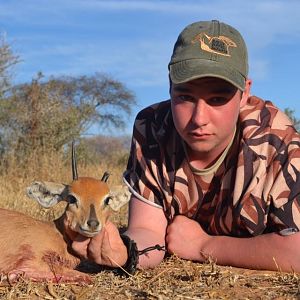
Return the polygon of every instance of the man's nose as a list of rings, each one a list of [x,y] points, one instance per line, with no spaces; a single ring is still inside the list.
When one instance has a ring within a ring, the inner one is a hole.
[[[200,126],[206,126],[209,121],[209,105],[204,100],[200,99],[195,103],[195,104],[192,117],[192,121],[195,125]]]

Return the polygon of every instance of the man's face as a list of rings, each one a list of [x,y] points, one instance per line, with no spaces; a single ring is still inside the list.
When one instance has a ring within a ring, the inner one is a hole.
[[[233,135],[239,114],[240,108],[246,103],[250,86],[246,84],[246,89],[244,94],[231,84],[224,80],[211,77],[206,77],[179,84],[172,84],[170,89],[171,97],[171,104],[174,123],[179,134],[184,139],[188,146],[189,153],[193,159],[214,159],[219,156],[229,143]]]

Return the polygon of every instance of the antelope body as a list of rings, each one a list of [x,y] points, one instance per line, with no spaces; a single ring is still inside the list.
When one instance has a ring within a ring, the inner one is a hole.
[[[36,281],[69,282],[75,282],[90,283],[90,275],[74,270],[81,261],[70,249],[72,239],[79,233],[89,238],[98,234],[105,225],[111,209],[117,210],[129,200],[129,194],[120,198],[117,193],[111,192],[106,182],[108,177],[106,172],[101,180],[89,177],[78,178],[77,171],[73,171],[73,182],[69,185],[50,182],[34,182],[27,190],[28,196],[39,202],[43,207],[50,207],[61,201],[67,201],[66,209],[62,216],[52,222],[40,221],[21,213],[5,209],[0,209],[0,284],[3,279],[13,283],[21,276]]]

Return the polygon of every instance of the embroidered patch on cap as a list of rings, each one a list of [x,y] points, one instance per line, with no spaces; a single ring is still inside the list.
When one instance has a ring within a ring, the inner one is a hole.
[[[234,42],[230,39],[224,36],[212,37],[202,32],[201,33],[196,35],[193,39],[192,42],[193,44],[199,42],[200,44],[200,48],[205,51],[225,56],[231,56],[229,52],[229,47],[237,47],[236,43]]]

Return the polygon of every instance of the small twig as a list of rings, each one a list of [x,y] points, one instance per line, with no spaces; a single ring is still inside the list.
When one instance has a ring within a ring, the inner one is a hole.
[[[276,266],[277,270],[277,271],[281,273],[282,271],[278,264],[277,263],[275,257],[272,257],[273,260]]]
[[[132,278],[135,276],[131,274],[121,266],[113,259],[109,256],[107,256],[109,260],[119,267],[122,271],[123,271],[131,278]]]
[[[191,297],[182,295],[178,296],[183,299],[186,299],[199,300],[204,298],[195,297],[197,298],[194,297]]]
[[[58,294],[54,291],[53,287],[53,283],[51,282],[50,281],[47,285],[47,289],[49,294],[56,299],[60,299],[59,298]]]
[[[147,284],[152,283],[154,281],[163,274],[170,270],[171,270],[171,268],[167,268],[169,269],[166,269],[162,271],[158,274],[153,277],[149,280],[148,279]]]

